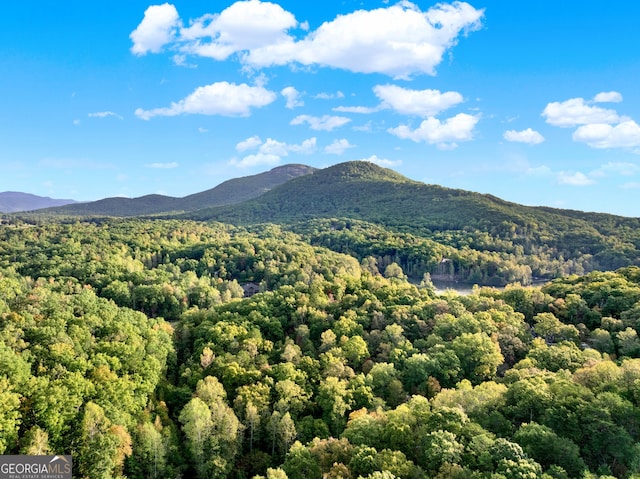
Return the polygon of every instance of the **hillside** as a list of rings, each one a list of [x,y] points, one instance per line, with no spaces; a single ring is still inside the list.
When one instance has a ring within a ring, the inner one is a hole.
[[[75,203],[75,200],[69,199],[56,199],[48,197],[44,197],[26,193],[9,191],[4,192],[0,192],[0,212],[6,213],[10,213],[34,210],[65,205]]]
[[[313,172],[315,168],[303,165],[292,164],[278,167],[264,173],[228,180],[211,189],[181,198],[159,195],[147,195],[136,198],[108,198],[86,203],[81,203],[48,209],[45,213],[68,215],[139,216],[175,212],[186,212],[215,206],[232,204],[241,202],[255,198],[293,178]]]
[[[268,222],[285,223],[304,219],[346,217],[374,222],[415,232],[472,228],[500,233],[515,228],[519,230],[535,229],[545,224],[554,225],[554,231],[581,228],[583,233],[597,225],[640,227],[640,219],[539,207],[530,207],[508,202],[494,196],[421,183],[407,178],[394,171],[366,162],[346,162],[316,172],[312,175],[298,178],[268,192],[259,199],[227,207],[204,209],[184,216],[199,219],[212,219],[237,223],[249,223]]]
[[[492,282],[509,281],[505,278],[520,279],[524,273],[515,275],[499,273],[500,269],[511,270],[512,266],[504,266],[505,261],[518,265],[526,265],[532,269],[528,276],[552,277],[575,273],[581,274],[594,269],[611,269],[640,263],[640,219],[556,209],[518,205],[492,196],[416,182],[394,172],[366,162],[348,162],[317,171],[312,175],[297,178],[263,195],[259,199],[229,206],[201,210],[183,216],[190,219],[219,221],[242,225],[273,223],[287,225],[295,231],[302,231],[333,249],[344,251],[344,241],[352,245],[355,239],[338,230],[342,228],[320,220],[347,219],[370,223],[369,227],[360,227],[364,236],[374,227],[386,229],[396,235],[411,235],[410,243],[421,237],[466,253],[460,256],[451,275],[457,279],[473,281],[480,277],[471,270],[480,260],[473,257],[472,251],[492,254],[495,273],[489,273]],[[402,245],[388,249],[395,255],[404,249]],[[418,269],[414,273],[433,272],[431,266]],[[308,220],[316,220],[315,229],[309,227]],[[408,243],[405,238],[391,243]]]

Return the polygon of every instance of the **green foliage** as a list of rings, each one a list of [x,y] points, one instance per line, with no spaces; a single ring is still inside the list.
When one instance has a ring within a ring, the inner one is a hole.
[[[482,287],[463,297],[451,291],[438,295],[429,284],[415,285],[402,276],[411,272],[398,252],[428,244],[419,238],[378,228],[365,240],[363,224],[337,225],[336,231],[301,231],[297,234],[275,225],[252,228],[174,220],[104,220],[0,227],[0,452],[7,454],[69,451],[77,458],[78,474],[88,477],[259,477],[544,478],[588,477],[590,473],[625,478],[640,473],[640,355],[638,346],[640,267],[556,279],[540,288],[513,284],[502,290]],[[363,174],[376,183],[376,168],[356,172],[344,180],[356,183]],[[434,248],[425,250],[425,264],[440,264]],[[334,233],[342,235],[332,250],[327,248]],[[352,255],[348,255],[346,239],[354,240]],[[402,177],[383,180],[402,185]],[[365,243],[378,247],[380,252],[365,249]],[[377,246],[373,234],[383,234]],[[512,230],[503,224],[501,235]]]

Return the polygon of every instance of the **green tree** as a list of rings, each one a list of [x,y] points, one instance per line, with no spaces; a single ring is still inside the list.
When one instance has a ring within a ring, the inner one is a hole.
[[[494,378],[498,367],[503,363],[504,359],[500,351],[499,345],[490,338],[485,333],[463,333],[452,341],[451,346],[459,360],[464,377],[470,380],[472,383],[477,384],[482,381]]]

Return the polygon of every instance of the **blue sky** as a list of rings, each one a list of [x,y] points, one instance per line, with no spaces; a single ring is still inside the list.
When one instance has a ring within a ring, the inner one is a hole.
[[[518,203],[640,216],[640,36],[636,24],[640,14],[640,3],[626,0],[478,0],[446,3],[394,1],[177,1],[159,4],[136,0],[98,1],[26,0],[4,4],[0,21],[0,189],[86,201],[112,196],[134,197],[152,193],[183,196],[211,188],[227,179],[254,174],[288,163],[301,163],[321,168],[349,160],[370,160],[420,181],[491,194]]]

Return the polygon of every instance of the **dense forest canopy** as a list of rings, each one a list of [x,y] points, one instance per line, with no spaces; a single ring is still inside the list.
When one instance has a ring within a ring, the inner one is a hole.
[[[476,287],[471,295],[436,294],[428,274],[409,282],[406,273],[430,272],[446,258],[461,265],[475,254],[479,273],[488,277],[509,263],[508,255],[484,253],[366,222],[333,218],[286,225],[238,226],[182,220],[115,219],[29,222],[8,218],[0,228],[0,454],[73,454],[75,477],[104,478],[370,478],[640,478],[640,269],[636,266],[561,277],[536,288],[512,283],[503,289]]]

